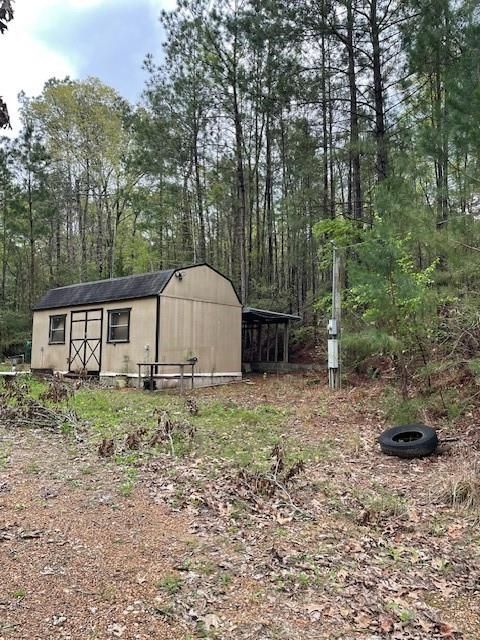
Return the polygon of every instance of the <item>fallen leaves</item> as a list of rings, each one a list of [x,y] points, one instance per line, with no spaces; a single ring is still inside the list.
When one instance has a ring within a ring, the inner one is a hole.
[[[203,391],[199,421],[206,412],[209,396],[239,408],[270,402],[286,409],[286,431],[317,451],[317,459],[301,472],[285,481],[293,461],[277,446],[269,463],[239,477],[239,464],[195,454],[194,446],[186,455],[179,448],[166,453],[172,431],[170,416],[159,412],[151,430],[141,433],[136,422],[114,442],[106,438],[100,447],[109,459],[118,451],[130,454],[147,446],[149,437],[164,445],[163,452],[145,464],[140,458],[136,493],[124,502],[118,498],[114,483],[98,488],[93,495],[76,487],[76,492],[95,504],[95,522],[113,527],[148,505],[182,520],[182,534],[188,538],[188,546],[179,548],[177,533],[162,541],[157,549],[179,580],[168,589],[158,587],[162,572],[153,562],[140,566],[149,538],[145,537],[127,579],[118,566],[111,576],[101,576],[102,584],[121,585],[112,596],[107,587],[93,590],[85,610],[94,622],[108,609],[109,619],[96,628],[97,636],[130,639],[143,632],[142,623],[146,618],[183,636],[233,638],[237,640],[300,640],[342,638],[350,640],[470,640],[480,635],[463,633],[465,612],[474,611],[479,599],[480,565],[477,546],[471,539],[468,519],[449,508],[431,503],[429,488],[456,463],[454,457],[438,459],[433,463],[382,460],[371,443],[383,420],[374,404],[376,391],[369,388],[331,396],[317,384],[307,387],[298,379],[273,378],[250,385]],[[0,529],[1,549],[8,552],[38,548],[55,536],[22,510],[22,519]],[[101,555],[111,558],[113,542],[104,542],[102,548],[63,541],[50,546],[67,557],[86,552],[95,564]],[[35,574],[48,584],[73,582],[64,562],[43,558]],[[50,500],[49,479],[36,484],[36,500],[41,496],[46,514],[53,513],[69,489],[62,485],[58,500]],[[74,614],[60,609],[56,632],[66,634]],[[124,531],[114,544],[128,557],[131,547],[130,531]],[[138,607],[122,592],[124,587],[143,596]],[[115,464],[98,464],[93,451],[94,464],[114,476]],[[187,421],[179,427],[189,441]],[[4,607],[20,607],[11,597]],[[157,635],[145,631],[142,640]],[[33,606],[26,596],[23,607]],[[283,487],[272,486],[272,477]],[[188,411],[197,416],[194,404]]]
[[[122,637],[127,629],[126,625],[123,625],[119,623],[114,623],[110,625],[109,624],[108,630],[107,628],[108,633],[112,635],[114,637]]]
[[[33,540],[41,538],[44,532],[40,530],[33,530],[25,529],[14,524],[7,523],[4,527],[0,529],[0,541],[7,541],[16,539],[21,540]]]
[[[441,623],[438,625],[438,629],[442,638],[454,638],[457,632],[453,626],[447,623]]]
[[[393,630],[394,626],[394,620],[391,616],[387,615],[381,615],[378,622],[380,631],[384,634],[388,634],[389,633]]]
[[[209,613],[203,618],[200,620],[202,621],[206,631],[210,631],[210,629],[215,629],[219,628],[220,624],[220,619],[217,615]]]

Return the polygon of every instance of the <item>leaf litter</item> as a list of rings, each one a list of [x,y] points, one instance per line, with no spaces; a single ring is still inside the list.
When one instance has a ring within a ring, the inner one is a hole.
[[[377,401],[382,388],[370,385],[331,396],[327,389],[299,376],[251,380],[252,384],[195,392],[194,411],[186,411],[200,420],[203,406],[214,400],[245,408],[267,403],[286,409],[285,438],[281,438],[271,452],[269,466],[252,470],[227,460],[194,454],[176,455],[173,435],[176,428],[159,412],[156,443],[165,443],[166,449],[140,465],[136,494],[127,500],[131,513],[159,509],[171,519],[183,522],[181,534],[173,525],[173,537],[163,538],[162,557],[172,572],[153,586],[149,568],[135,568],[135,593],[142,593],[138,606],[109,613],[109,622],[96,627],[96,637],[142,638],[142,619],[154,620],[163,629],[177,629],[177,637],[264,639],[350,638],[406,640],[480,638],[478,615],[480,571],[475,515],[435,499],[438,479],[456,471],[458,461],[455,455],[410,462],[383,458],[373,444],[384,420]],[[293,460],[288,455],[288,441],[298,441],[315,451],[310,461]],[[140,452],[152,433],[137,433],[137,439],[113,443],[116,448]],[[13,546],[20,544],[19,526],[10,524],[0,537]],[[114,481],[116,465],[99,460],[101,480]],[[67,618],[59,627],[69,634],[77,614],[61,610],[53,615]],[[111,511],[116,528],[125,511],[109,500],[101,509]],[[31,527],[42,535],[21,544],[39,544],[53,535],[46,529]],[[194,442],[196,434],[182,418],[178,431]],[[111,561],[115,545],[111,537],[104,545],[107,566]],[[103,512],[98,517],[99,530],[112,525]],[[97,591],[90,599],[96,609],[99,599]],[[43,561],[42,568],[65,565]],[[130,623],[135,616],[137,628]]]

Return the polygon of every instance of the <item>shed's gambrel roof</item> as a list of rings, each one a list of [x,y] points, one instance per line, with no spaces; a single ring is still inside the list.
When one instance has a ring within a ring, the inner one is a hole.
[[[157,295],[161,293],[176,270],[176,268],[157,272],[129,276],[78,284],[51,289],[43,297],[32,309],[41,310],[93,304],[119,300],[125,300],[143,298]]]
[[[83,306],[108,302],[129,300],[156,296],[161,294],[174,274],[192,268],[205,266],[215,272],[230,283],[240,304],[240,300],[232,282],[229,278],[207,263],[201,263],[172,269],[142,274],[70,285],[49,290],[33,308],[34,311],[53,309],[65,307]]]

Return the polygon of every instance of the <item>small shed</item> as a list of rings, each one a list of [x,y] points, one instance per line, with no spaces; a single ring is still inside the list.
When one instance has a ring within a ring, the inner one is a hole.
[[[52,289],[34,306],[32,344],[32,370],[77,375],[85,374],[97,376],[105,380],[114,379],[121,374],[135,379],[149,370],[144,364],[139,374],[138,363],[161,363],[166,366],[155,366],[155,374],[163,386],[173,384],[179,377],[182,368],[171,365],[195,361],[194,374],[195,386],[227,382],[242,379],[242,306],[232,283],[228,278],[206,263],[182,268],[85,283]]]

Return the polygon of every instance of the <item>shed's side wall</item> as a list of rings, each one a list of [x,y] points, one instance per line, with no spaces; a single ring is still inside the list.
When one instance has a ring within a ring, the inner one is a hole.
[[[149,345],[150,361],[155,358],[156,304],[156,298],[146,298],[142,299],[90,305],[84,307],[64,308],[49,310],[35,311],[33,318],[32,347],[32,369],[51,369],[64,372],[69,370],[67,360],[69,356],[71,311],[78,311],[102,308],[104,312],[103,321],[102,352],[102,372],[129,373],[135,373],[137,369],[136,362],[145,360],[145,346]],[[108,319],[108,310],[131,308],[130,325],[130,341],[126,343],[107,343]],[[65,344],[59,345],[49,345],[49,316],[67,314]],[[125,356],[128,356],[128,371],[126,371]]]
[[[160,308],[160,323],[159,362],[182,362],[195,355],[198,359],[195,372],[208,374],[231,373],[239,375],[241,371],[241,308],[228,305],[176,298],[161,297]],[[171,373],[173,369],[165,369],[165,373]]]
[[[175,276],[172,277],[163,291],[162,296],[176,297],[180,298],[205,301],[228,305],[241,306],[231,283],[225,278],[209,266],[205,265],[200,265],[179,271],[182,275],[182,280]]]
[[[182,279],[173,277],[161,295],[160,306],[159,347],[159,360],[166,362],[183,362],[187,357],[196,356],[198,360],[195,371],[204,374],[231,374],[241,377],[241,341],[242,309],[231,283],[208,266],[200,266],[182,271]],[[165,373],[171,373],[172,369],[165,369]]]

